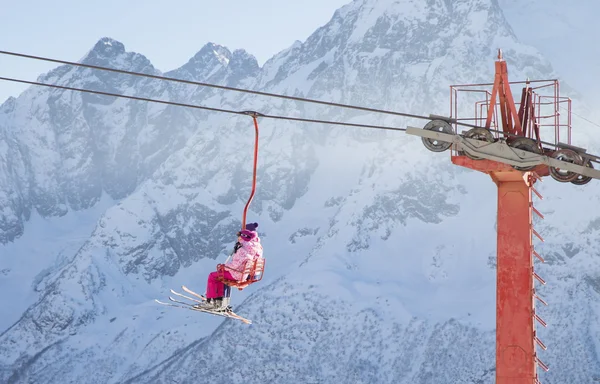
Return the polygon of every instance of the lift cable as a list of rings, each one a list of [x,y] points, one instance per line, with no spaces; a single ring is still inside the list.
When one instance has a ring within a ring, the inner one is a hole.
[[[141,101],[152,102],[169,105],[185,107],[232,114],[244,115],[248,115],[248,111],[237,111],[233,110],[209,107],[198,105],[174,102],[135,96],[117,94],[113,93],[85,89],[65,86],[50,84],[5,77],[0,77],[0,80],[47,87],[73,91],[83,92],[107,96],[118,97]],[[317,123],[375,129],[398,131],[406,131],[405,128],[353,123],[341,122],[313,119],[298,118],[287,116],[271,115],[259,113],[256,115],[267,118],[304,122]]]
[[[287,99],[291,100],[337,107],[354,109],[364,111],[406,117],[421,119],[432,120],[427,116],[417,115],[392,111],[364,107],[318,100],[258,91],[200,82],[149,74],[99,66],[37,56],[7,51],[0,50],[0,54],[15,56],[32,59],[45,61],[69,65],[107,71],[130,75],[150,78],[181,83],[193,85],[209,87],[258,95]],[[472,126],[467,124],[457,123],[461,125]]]
[[[428,120],[433,120],[433,117],[358,106],[324,101],[245,89],[181,79],[111,68],[50,58],[0,50],[0,54],[8,55],[69,65],[112,72],[187,84],[240,92],[318,104],[384,114]],[[34,85],[38,85],[69,90],[85,92],[152,102],[209,110],[218,112],[222,112],[238,114],[244,114],[244,112],[180,103],[130,96],[107,93],[63,86],[53,85],[10,78],[1,77],[0,80],[11,81]],[[269,118],[304,122],[308,122],[328,124],[401,131],[407,130],[402,128],[328,121],[312,119],[295,118],[291,117],[261,114],[261,116]],[[477,125],[470,124],[461,122],[455,119],[450,119],[453,124],[477,129]],[[496,132],[509,136],[518,136],[513,134],[498,130],[488,129],[492,132]],[[590,123],[600,127],[599,125],[573,112],[572,113]],[[541,142],[545,144],[554,145],[553,143]],[[440,116],[445,121],[447,118]]]
[[[163,104],[226,113],[244,115],[248,115],[248,111],[238,111],[191,104],[168,101],[135,96],[125,95],[100,91],[43,83],[12,78],[4,77],[0,77],[0,81],[8,81],[26,84],[88,93],[129,99]],[[276,115],[270,115],[261,113],[257,113],[259,116],[267,118],[293,121],[325,124],[363,128],[377,129],[395,131],[407,131],[405,128],[353,123],[331,121],[327,120],[310,119]],[[508,132],[492,129],[490,127],[489,131],[512,137],[519,137],[518,135]],[[550,142],[540,141],[540,143],[552,146],[556,145]],[[459,125],[465,125],[454,121],[453,123]]]
[[[579,114],[578,114],[571,110],[571,114],[576,116],[585,121],[595,126],[600,128],[600,124],[590,120]],[[568,109],[562,106],[560,106],[561,109],[569,111],[568,110]]]

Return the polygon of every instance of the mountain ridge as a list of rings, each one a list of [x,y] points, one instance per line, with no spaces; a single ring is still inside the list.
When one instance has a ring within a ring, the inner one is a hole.
[[[90,237],[51,281],[19,322],[0,336],[0,377],[15,382],[28,379],[100,382],[192,380],[196,371],[217,378],[210,368],[232,354],[253,351],[252,367],[264,367],[248,380],[273,380],[276,371],[287,381],[340,375],[350,381],[380,379],[386,382],[426,383],[443,367],[457,367],[444,380],[472,377],[482,383],[493,381],[494,271],[488,260],[494,236],[494,189],[487,177],[454,168],[445,155],[429,154],[417,139],[398,133],[385,133],[285,122],[261,120],[259,187],[249,213],[260,226],[269,271],[260,285],[234,294],[235,310],[255,320],[252,330],[205,316],[156,307],[151,300],[184,283],[201,291],[206,275],[231,246],[231,236],[239,227],[239,214],[250,192],[252,125],[250,117],[228,117],[150,106],[136,114],[131,103],[99,98],[87,101],[99,117],[98,105],[112,107],[103,113],[119,122],[134,111],[133,121],[151,119],[157,127],[140,124],[133,135],[116,132],[131,141],[120,153],[147,158],[138,148],[139,140],[176,127],[177,141],[165,150],[161,145],[174,140],[170,135],[156,136],[150,156],[159,156],[153,166],[133,162],[139,175],[110,196],[118,201],[104,211]],[[244,84],[271,91],[427,113],[443,111],[447,102],[447,81],[492,78],[493,49],[484,47],[496,38],[496,31],[487,29],[473,35],[482,40],[464,40],[460,27],[472,12],[468,6],[453,28],[440,28],[439,34],[456,33],[448,48],[412,46],[412,66],[403,61],[404,41],[393,52],[323,39],[333,27],[350,43],[353,30],[334,17],[303,44],[295,44],[257,72],[250,57],[240,50],[238,71],[229,71],[217,57],[214,66],[198,73],[221,84]],[[548,189],[554,212],[541,208],[548,219],[569,217],[571,210],[582,213],[567,224],[543,224],[539,232],[552,239],[540,249],[551,249],[581,228],[589,228],[588,245],[577,253],[560,251],[538,272],[556,286],[542,289],[561,297],[560,288],[592,304],[597,294],[589,283],[579,290],[569,273],[594,280],[598,272],[593,211],[585,210],[584,199],[573,207],[561,203],[561,187]],[[134,91],[151,90],[157,95],[170,94],[211,105],[227,105],[297,115],[401,125],[411,120],[330,110],[326,108],[196,89],[141,81]],[[504,52],[514,75],[545,74],[551,66],[531,49],[514,41]],[[590,360],[590,370],[545,373],[561,381],[587,380],[598,366],[590,346],[567,352],[568,361]],[[539,331],[544,341],[569,339],[578,347],[586,338],[573,331],[585,323],[579,317],[569,326]],[[364,28],[376,42],[397,40],[397,34],[388,35],[378,18]],[[494,1],[454,2],[457,16],[465,4],[488,5],[490,18],[500,9]],[[234,381],[248,373],[235,368],[236,361],[227,362],[225,380]],[[419,34],[434,36],[429,21],[411,29],[415,45]],[[542,310],[543,317],[568,322],[557,303],[558,310]],[[348,363],[336,364],[333,348],[341,345]],[[557,356],[545,352],[542,359],[563,367]],[[576,191],[593,199],[597,186]],[[117,76],[103,80],[104,86],[122,84]],[[396,341],[393,346],[377,331],[383,328]],[[281,353],[298,364],[282,367]],[[356,2],[345,8],[349,12],[360,4],[378,5],[371,1]],[[320,364],[330,367],[318,376],[313,371]],[[61,361],[68,360],[78,368],[70,370]],[[473,340],[489,340],[473,349]],[[506,23],[497,25],[510,38]],[[473,49],[479,59],[463,55]],[[378,352],[367,344],[377,339]],[[342,335],[349,330],[356,337],[349,339]],[[175,368],[156,373],[165,364]],[[432,12],[446,3],[436,1]],[[443,336],[445,349],[435,343]],[[375,362],[386,360],[390,370]],[[351,328],[342,326],[351,318]]]

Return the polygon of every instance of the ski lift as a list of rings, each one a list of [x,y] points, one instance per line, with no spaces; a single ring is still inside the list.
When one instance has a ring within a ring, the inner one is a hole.
[[[228,267],[224,264],[218,264],[217,269],[218,275],[217,279],[226,285],[225,296],[229,297],[231,287],[236,287],[241,290],[253,283],[260,281],[263,276],[265,261],[264,257],[260,257],[254,260],[248,260],[243,267],[238,270]],[[251,194],[244,208],[242,218],[242,229],[246,228],[246,217],[248,208],[254,196],[256,188],[258,150],[259,128],[257,118],[260,114],[253,111],[245,111],[244,113],[252,117],[254,122],[255,134],[253,170],[253,177]],[[224,275],[224,271],[232,271],[241,272],[243,277],[241,281],[228,279]]]

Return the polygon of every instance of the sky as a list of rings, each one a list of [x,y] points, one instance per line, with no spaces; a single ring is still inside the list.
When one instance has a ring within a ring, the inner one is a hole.
[[[328,22],[336,10],[353,0],[308,0],[298,1],[276,0],[231,1],[174,0],[169,3],[155,0],[107,0],[103,1],[59,0],[47,1],[39,0],[4,1],[0,12],[0,50],[10,51],[78,62],[101,37],[110,37],[124,43],[126,50],[143,54],[160,70],[165,72],[183,65],[208,42],[224,45],[231,50],[242,48],[255,56],[261,65],[276,53],[291,46],[295,40],[303,41],[318,28]],[[600,52],[594,42],[596,31],[594,20],[600,8],[600,1],[588,0],[566,3],[562,0],[498,0],[519,39],[537,48],[552,61],[553,66],[568,83],[585,94],[592,106],[600,99],[597,88],[600,78]],[[40,75],[59,65],[52,63],[0,55],[0,76],[34,80]],[[10,96],[18,96],[28,85],[0,81],[0,104]]]
[[[46,0],[8,1],[3,2],[0,14],[0,50],[10,51],[71,61],[79,61],[101,37],[110,37],[123,43],[126,50],[141,53],[149,59],[155,67],[164,72],[183,65],[208,42],[224,45],[231,50],[242,48],[255,56],[260,65],[275,54],[288,47],[296,40],[303,41],[319,27],[327,23],[335,11],[353,0],[305,0],[301,1],[273,0],[231,1],[175,0],[170,2],[151,0],[108,0],[92,2],[77,0]],[[55,68],[58,64],[0,55],[0,76],[34,80],[41,74]],[[0,105],[10,96],[17,96],[29,86],[0,80]]]

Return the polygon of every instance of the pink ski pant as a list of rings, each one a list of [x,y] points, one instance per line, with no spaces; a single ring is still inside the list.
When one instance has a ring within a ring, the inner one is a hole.
[[[206,292],[206,297],[211,299],[214,298],[220,298],[224,296],[224,291],[225,285],[221,281],[217,280],[219,273],[215,271],[216,272],[211,272],[208,276]],[[227,279],[233,279],[233,277],[229,271],[225,270],[223,276]]]

